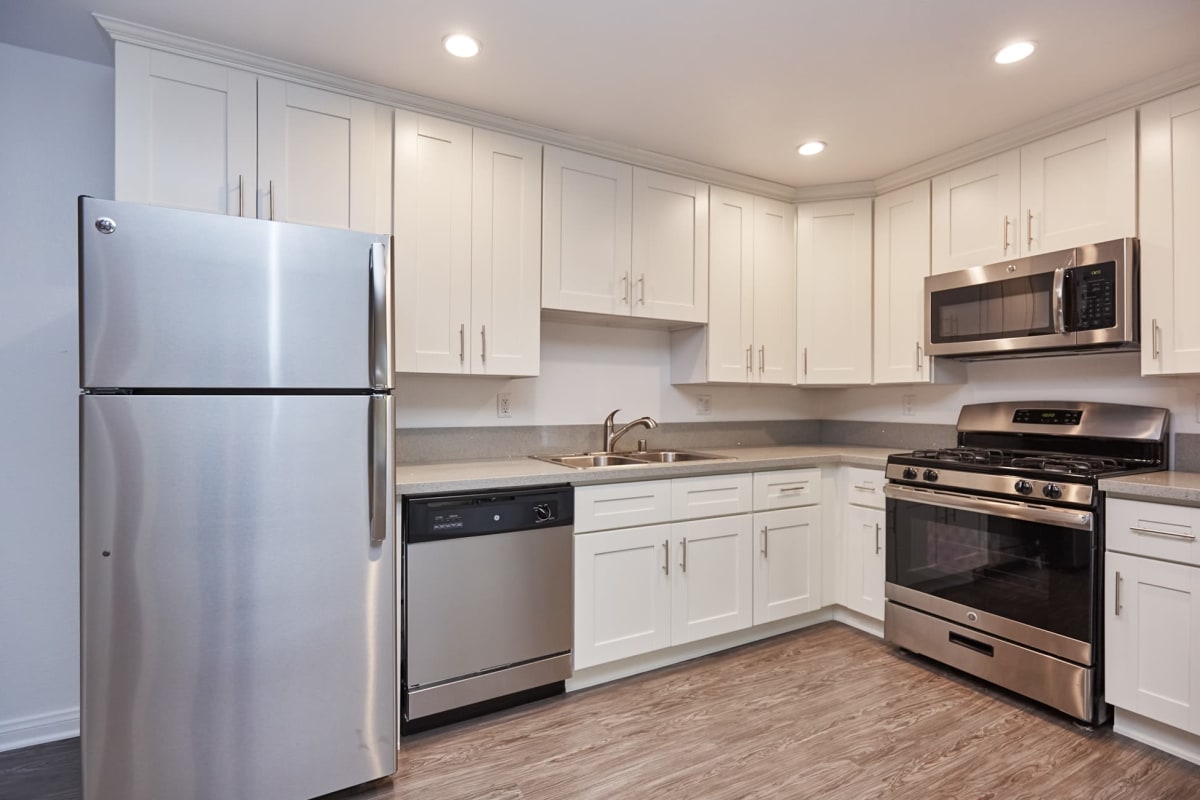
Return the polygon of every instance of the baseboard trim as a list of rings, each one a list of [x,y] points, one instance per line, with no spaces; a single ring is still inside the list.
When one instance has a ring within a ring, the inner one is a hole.
[[[74,707],[51,713],[0,721],[0,752],[76,737],[80,736],[80,708]]]
[[[1120,708],[1114,708],[1114,717],[1113,728],[1116,733],[1193,763],[1200,764],[1200,736],[1188,732]]]

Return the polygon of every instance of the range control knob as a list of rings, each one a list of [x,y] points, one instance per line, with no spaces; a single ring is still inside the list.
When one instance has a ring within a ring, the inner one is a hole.
[[[918,476],[918,472],[915,468],[911,467],[904,467],[902,474],[902,478],[908,480],[915,480]]]
[[[938,474],[936,470],[930,469],[925,469],[923,476],[924,480],[931,482],[936,482],[938,479]]]
[[[1049,499],[1059,499],[1062,495],[1062,490],[1058,485],[1051,483],[1044,485],[1042,490],[1042,494]]]
[[[1014,486],[1015,491],[1023,495],[1028,495],[1032,493],[1033,487],[1029,481],[1022,479],[1016,482]]]
[[[535,519],[539,522],[544,522],[549,520],[552,514],[550,505],[543,503],[534,506]]]

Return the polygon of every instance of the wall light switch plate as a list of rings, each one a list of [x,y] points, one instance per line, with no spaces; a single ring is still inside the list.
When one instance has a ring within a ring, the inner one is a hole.
[[[908,394],[902,396],[902,416],[915,416],[914,407],[915,395]]]

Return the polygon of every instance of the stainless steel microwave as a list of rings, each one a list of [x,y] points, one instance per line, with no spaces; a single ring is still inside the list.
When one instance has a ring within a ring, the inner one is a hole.
[[[1051,355],[1061,352],[1107,350],[1136,350],[1139,345],[1138,304],[1138,240],[1126,238],[925,277],[926,352],[930,355],[974,359]]]

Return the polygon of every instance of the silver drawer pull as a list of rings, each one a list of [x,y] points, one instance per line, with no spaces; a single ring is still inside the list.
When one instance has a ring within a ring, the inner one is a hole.
[[[870,485],[866,485],[858,484],[853,486],[854,490],[864,491],[873,493],[877,491],[877,487]]]
[[[795,492],[806,491],[808,487],[807,484],[803,484],[799,485],[781,487],[779,490],[780,493],[791,492]]]
[[[1190,541],[1194,541],[1197,537],[1193,534],[1185,534],[1162,530],[1146,528],[1142,527],[1130,526],[1129,530],[1137,533],[1181,539]]]

